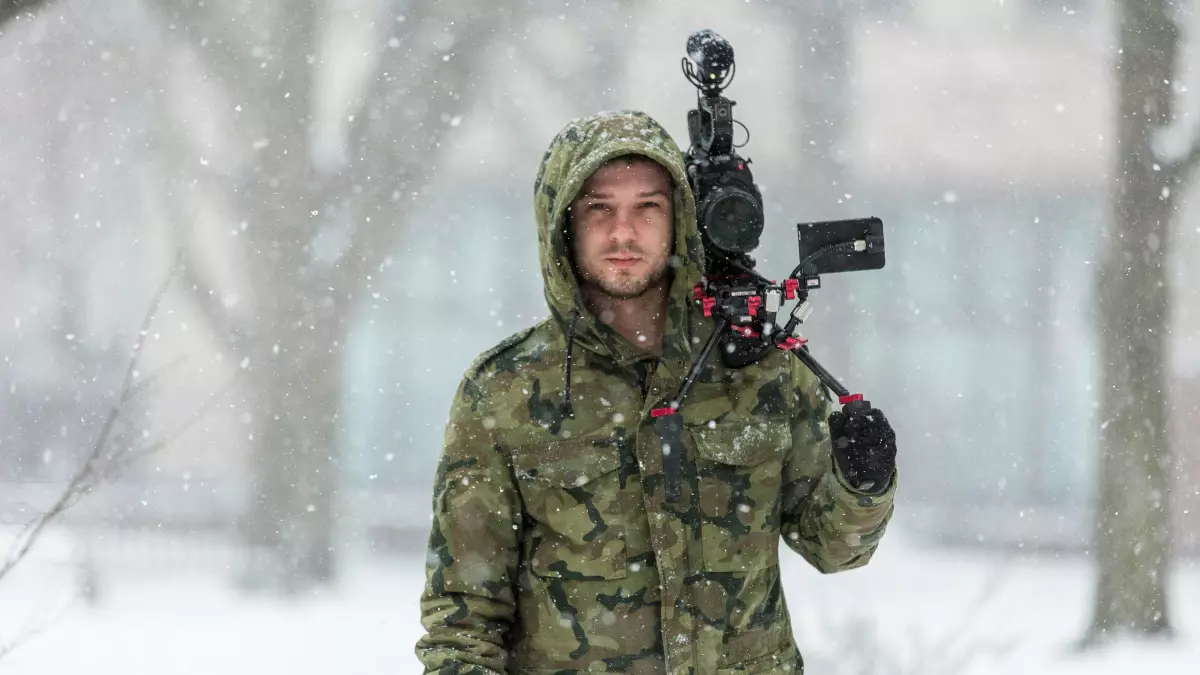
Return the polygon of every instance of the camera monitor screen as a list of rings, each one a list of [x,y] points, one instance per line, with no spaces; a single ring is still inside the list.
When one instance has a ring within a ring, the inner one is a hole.
[[[801,223],[797,225],[799,250],[799,260],[804,261],[815,255],[802,272],[809,275],[816,275],[840,272],[880,269],[885,266],[884,234],[882,220],[876,217],[869,218]],[[829,249],[824,253],[816,256],[823,249]]]

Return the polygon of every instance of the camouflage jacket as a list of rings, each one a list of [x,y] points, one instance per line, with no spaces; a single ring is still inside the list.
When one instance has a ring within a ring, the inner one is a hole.
[[[803,671],[780,581],[779,541],[826,574],[867,564],[891,515],[896,479],[881,496],[854,492],[834,470],[826,421],[832,404],[821,382],[791,354],[780,351],[747,368],[731,370],[712,357],[681,407],[686,452],[680,501],[665,500],[661,444],[649,413],[673,396],[713,327],[690,298],[703,270],[703,258],[681,152],[665,130],[641,112],[599,114],[568,125],[551,143],[534,184],[540,259],[551,317],[480,356],[465,374],[452,405],[436,481],[421,620],[426,630],[415,649],[427,672],[448,675],[515,673],[530,675],[618,672],[639,675],[789,675]],[[626,153],[642,153],[668,168],[675,185],[676,243],[668,316],[661,358],[640,351],[587,311],[572,271],[563,229],[566,208],[583,183],[604,161]],[[568,393],[574,413],[564,415]]]

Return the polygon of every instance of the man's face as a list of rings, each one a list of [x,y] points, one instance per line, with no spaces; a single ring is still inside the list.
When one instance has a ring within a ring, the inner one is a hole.
[[[651,160],[640,160],[630,163],[623,159],[617,159],[604,165],[589,178],[571,206],[572,252],[583,285],[597,287],[605,294],[622,300],[637,297],[666,277],[673,248],[673,208],[670,181],[666,170]]]

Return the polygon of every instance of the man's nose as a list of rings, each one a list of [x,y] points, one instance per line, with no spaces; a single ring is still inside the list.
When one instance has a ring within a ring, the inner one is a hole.
[[[630,208],[618,208],[613,226],[610,232],[610,237],[616,241],[631,241],[637,238],[637,220],[638,215],[634,209]]]

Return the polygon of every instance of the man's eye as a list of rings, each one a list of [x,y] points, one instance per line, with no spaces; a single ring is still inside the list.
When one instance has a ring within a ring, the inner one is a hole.
[[[661,204],[658,202],[651,201],[649,202],[644,202],[641,207],[648,208],[661,208]]]
[[[608,205],[601,203],[594,203],[589,205],[588,209],[593,211],[604,210],[608,210]]]

